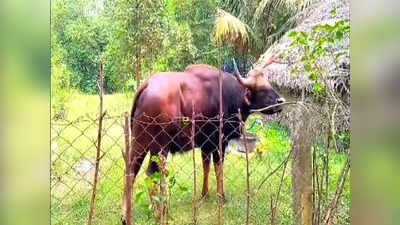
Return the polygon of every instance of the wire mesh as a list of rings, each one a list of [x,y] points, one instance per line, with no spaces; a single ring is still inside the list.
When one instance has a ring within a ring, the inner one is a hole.
[[[132,157],[139,159],[134,162],[141,168],[138,172],[130,171],[136,175],[133,197],[134,205],[132,219],[134,224],[153,224],[158,221],[154,218],[149,193],[149,182],[160,182],[158,164],[152,157],[164,153],[166,157],[167,207],[169,224],[193,224],[193,220],[198,224],[215,224],[217,212],[217,188],[213,161],[218,162],[218,135],[219,117],[210,118],[200,114],[189,117],[170,117],[166,115],[146,115],[136,116],[132,121]],[[86,116],[72,121],[60,120],[52,121],[51,152],[51,212],[53,224],[87,224],[94,169],[98,123],[98,119]],[[288,156],[289,152],[269,152],[261,155],[248,143],[249,152],[249,185],[250,195],[249,216],[250,224],[264,224],[271,218],[271,199],[276,199],[277,188],[282,182],[279,199],[280,203],[278,208],[273,211],[276,223],[290,224],[292,222],[290,173],[282,174],[282,167],[264,183],[265,177],[275,170]],[[101,155],[96,209],[93,224],[120,224],[123,189],[124,161],[121,153],[125,149],[124,135],[124,116],[106,116],[103,120]],[[242,143],[232,140],[240,137],[240,121],[238,115],[223,118],[225,152],[224,157],[224,188],[225,198],[223,216],[224,224],[245,224],[247,205],[246,156]],[[197,213],[193,213],[194,170],[197,176],[196,183],[198,199]],[[209,163],[209,172],[208,185],[204,185],[205,177],[204,167]],[[195,164],[193,164],[192,145],[192,136],[193,132]],[[208,196],[202,196],[208,186]],[[289,163],[286,170],[290,170],[291,165]],[[149,177],[146,172],[154,174]],[[192,216],[197,216],[195,221]],[[266,126],[265,122],[260,126]],[[194,123],[195,129],[191,129]]]

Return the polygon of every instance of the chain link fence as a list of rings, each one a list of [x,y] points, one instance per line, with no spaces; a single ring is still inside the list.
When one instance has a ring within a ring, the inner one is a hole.
[[[217,224],[217,184],[212,157],[214,151],[218,151],[218,118],[207,118],[197,114],[194,121],[186,117],[169,119],[162,115],[155,117],[144,116],[136,121],[136,128],[132,132],[134,149],[151,149],[157,144],[158,150],[167,148],[178,154],[169,154],[166,163],[166,177],[168,204],[167,220],[169,224],[208,224]],[[249,152],[247,173],[246,151],[241,141],[232,141],[227,145],[224,163],[224,185],[225,199],[221,214],[224,224],[245,224],[248,209],[250,224],[263,224],[270,220],[272,203],[277,194],[278,186],[280,190],[279,210],[275,210],[275,220],[284,223],[291,221],[291,191],[290,176],[283,173],[269,174],[277,168],[287,157],[288,152],[270,153],[276,155],[257,154],[256,144],[258,137],[249,133],[245,141]],[[98,119],[86,116],[72,121],[60,120],[52,121],[51,168],[51,211],[53,224],[82,224],[87,223],[94,176],[97,140]],[[124,130],[124,116],[104,116],[103,121],[101,151],[96,206],[93,224],[121,224],[121,211],[124,187],[124,160],[122,155],[125,149]],[[158,220],[154,216],[154,207],[151,202],[161,202],[160,196],[150,197],[149,190],[153,182],[159,182],[160,176],[156,169],[150,177],[145,174],[150,164],[154,163],[150,155],[157,155],[156,151],[143,157],[143,164],[136,177],[133,196],[134,205],[132,219],[134,224],[154,224]],[[236,136],[240,128],[240,123],[237,117],[224,118],[225,141],[232,136]],[[208,197],[202,197],[204,176],[202,160],[210,161],[210,168]],[[192,123],[195,123],[195,141],[196,151],[192,151]],[[208,148],[210,154],[204,157],[198,147]],[[148,144],[139,148],[135,143]],[[263,182],[267,175],[269,182]],[[260,126],[268,126],[265,122]],[[181,154],[184,150],[189,152]],[[249,187],[247,187],[247,176]]]
[[[279,137],[278,143],[281,149],[268,149],[271,134],[267,127],[295,124],[297,116],[288,112],[268,119],[262,117],[247,119],[247,125],[240,121],[240,115],[223,119],[224,143],[232,138],[225,149],[224,166],[224,202],[222,208],[218,203],[218,183],[216,178],[217,170],[212,168],[214,159],[219,156],[219,117],[209,118],[199,115],[194,115],[190,118],[184,117],[170,118],[164,115],[136,117],[132,122],[130,158],[134,159],[132,165],[140,165],[138,174],[134,169],[125,172],[126,134],[126,124],[129,118],[122,116],[102,116],[101,145],[98,182],[95,192],[97,196],[92,224],[120,224],[123,215],[124,181],[129,174],[136,176],[132,198],[133,205],[132,218],[133,224],[160,224],[159,206],[166,202],[166,221],[171,224],[293,224],[293,180],[291,176],[292,166],[292,147],[296,144],[290,141],[291,136],[302,133],[301,129]],[[71,121],[60,119],[51,122],[51,218],[53,224],[87,224],[91,204],[98,138],[99,118],[85,116]],[[349,220],[348,198],[341,200],[340,196],[348,194],[348,182],[345,178],[349,166],[347,154],[339,153],[331,153],[329,162],[323,149],[314,144],[312,164],[313,218],[313,224],[322,224],[325,214],[329,215],[331,208],[337,212],[339,224]],[[165,155],[165,167],[159,165],[161,155]],[[166,188],[164,193],[158,189],[163,181]],[[315,144],[318,139],[317,136],[311,138]],[[166,150],[175,154],[162,154]],[[204,190],[208,190],[208,197],[204,196]],[[245,135],[239,136],[241,128]]]

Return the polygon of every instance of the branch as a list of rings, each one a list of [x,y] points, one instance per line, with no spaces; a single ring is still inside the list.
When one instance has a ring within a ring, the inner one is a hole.
[[[350,166],[350,152],[347,153],[347,158],[345,164],[342,169],[341,174],[339,178],[337,183],[337,187],[334,198],[330,204],[331,207],[328,210],[325,217],[324,222],[325,225],[330,225],[332,220],[335,216],[338,205],[344,189],[348,172],[349,172]]]
[[[262,108],[258,109],[253,109],[249,111],[251,112],[259,112],[267,110],[275,107],[285,105],[298,104],[301,102],[295,101],[293,102],[288,102],[280,103],[272,105]]]
[[[286,165],[292,153],[292,149],[284,160],[282,161],[280,165],[276,167],[273,171],[266,176],[263,181],[259,184],[258,189],[259,191],[261,187],[273,174],[274,174],[284,165]]]

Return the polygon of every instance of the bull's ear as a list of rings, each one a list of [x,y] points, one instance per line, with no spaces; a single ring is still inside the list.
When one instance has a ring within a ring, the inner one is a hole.
[[[250,98],[251,100],[251,92],[247,87],[244,92],[244,97],[243,95],[245,103],[246,103],[249,107],[251,103]]]

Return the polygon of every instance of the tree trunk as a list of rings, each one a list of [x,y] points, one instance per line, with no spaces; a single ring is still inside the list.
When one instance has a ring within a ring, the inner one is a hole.
[[[293,125],[291,133],[291,146],[293,150],[292,159],[292,177],[293,199],[293,211],[295,220],[295,224],[302,225],[312,225],[312,158],[311,152],[312,136],[310,122],[310,115],[306,112],[298,113],[299,119]]]

